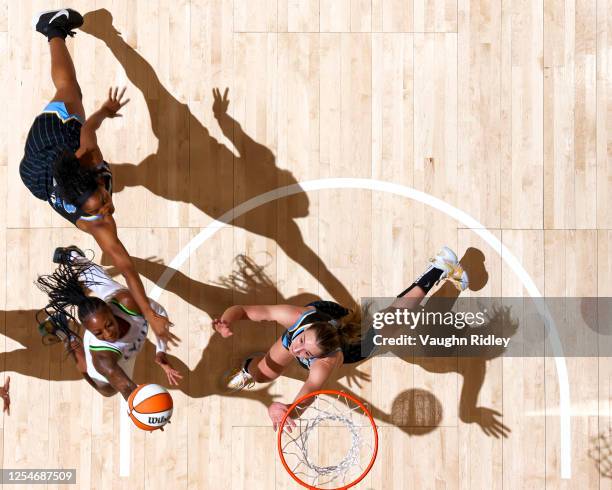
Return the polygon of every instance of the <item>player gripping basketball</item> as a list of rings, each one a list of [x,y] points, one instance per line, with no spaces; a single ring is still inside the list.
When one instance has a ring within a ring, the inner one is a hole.
[[[220,318],[213,320],[213,326],[224,338],[232,335],[231,325],[236,321],[246,319],[254,321],[276,321],[287,329],[265,355],[255,355],[246,359],[242,366],[231,373],[226,381],[227,388],[234,391],[253,386],[257,382],[269,382],[279,377],[294,359],[309,371],[307,379],[297,395],[296,400],[307,394],[321,389],[334,371],[344,364],[355,363],[369,357],[375,347],[371,340],[372,328],[362,344],[360,315],[336,303],[328,301],[316,301],[304,307],[287,305],[253,306],[236,305],[227,309]],[[468,287],[468,276],[459,264],[456,253],[444,246],[422,275],[393,302],[391,308],[414,308],[420,303],[432,287],[441,280],[451,280],[461,292]],[[290,406],[274,401],[267,409],[275,430]]]
[[[48,324],[70,321],[81,324],[84,328],[82,343],[73,329],[67,330],[65,324],[48,333],[57,334],[68,332],[65,341],[84,379],[104,396],[111,396],[118,392],[127,400],[129,396],[137,386],[131,379],[136,358],[144,343],[148,332],[148,325],[131,293],[109,276],[104,269],[88,260],[79,248],[72,246],[55,250],[53,261],[59,264],[55,272],[49,275],[38,276],[37,285],[49,296],[49,303],[44,310],[55,320]],[[170,385],[177,385],[182,376],[169,362],[165,353],[166,347],[164,342],[158,339],[157,343],[156,362],[165,372]],[[158,315],[166,316],[165,308],[149,298],[150,306]]]
[[[168,331],[171,324],[166,316],[161,316],[150,306],[143,285],[126,249],[118,238],[116,225],[112,215],[114,211],[112,199],[112,174],[97,144],[96,131],[106,118],[120,117],[119,110],[129,101],[123,99],[125,90],[109,89],[109,96],[100,109],[86,119],[79,86],[74,65],[66,46],[66,37],[76,34],[72,31],[83,24],[83,17],[71,8],[43,12],[34,17],[33,23],[37,31],[48,38],[51,56],[51,75],[56,91],[52,100],[36,118],[28,134],[24,150],[25,154],[20,166],[20,175],[24,183],[35,197],[48,202],[54,210],[81,230],[92,235],[100,247],[125,278],[133,299],[157,336],[167,342],[177,343],[178,338]]]

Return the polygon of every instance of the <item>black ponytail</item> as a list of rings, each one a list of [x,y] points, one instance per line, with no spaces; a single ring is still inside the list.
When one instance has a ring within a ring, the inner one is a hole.
[[[38,287],[48,295],[49,302],[45,309],[48,312],[53,312],[59,315],[63,314],[75,321],[83,322],[88,317],[102,308],[108,308],[107,304],[101,299],[96,297],[88,296],[84,285],[80,282],[79,277],[91,266],[91,262],[87,261],[86,262],[72,263],[68,265],[60,264],[53,274],[39,276],[36,282]]]
[[[98,175],[97,170],[81,166],[81,165],[74,152],[66,149],[59,154],[54,163],[53,168],[53,177],[55,180],[58,197],[70,204],[80,207],[91,194],[97,189],[98,185],[97,179]]]

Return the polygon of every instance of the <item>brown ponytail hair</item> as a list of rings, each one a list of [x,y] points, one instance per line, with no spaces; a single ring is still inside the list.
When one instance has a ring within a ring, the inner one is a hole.
[[[358,305],[354,310],[349,310],[348,314],[332,322],[316,322],[310,325],[308,329],[314,332],[317,340],[317,344],[322,350],[324,356],[347,345],[358,343],[361,339],[361,323],[362,313]]]

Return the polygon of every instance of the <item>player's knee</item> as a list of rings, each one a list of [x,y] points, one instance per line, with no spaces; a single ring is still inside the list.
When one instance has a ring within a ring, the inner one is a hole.
[[[279,375],[278,373],[268,368],[265,364],[265,360],[261,360],[261,361],[250,368],[249,371],[254,381],[258,383],[264,383],[269,382],[277,378]]]
[[[270,375],[266,375],[261,372],[258,369],[256,372],[252,374],[253,380],[258,383],[264,383],[272,381],[277,378],[278,378],[278,374]]]
[[[79,84],[76,78],[72,77],[67,77],[55,81],[57,90],[56,98],[63,100],[76,100],[74,99],[82,100],[82,92]]]

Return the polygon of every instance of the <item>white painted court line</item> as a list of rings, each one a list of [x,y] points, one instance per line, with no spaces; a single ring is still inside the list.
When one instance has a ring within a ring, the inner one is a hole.
[[[571,417],[601,417],[602,411],[598,400],[589,400],[577,401],[575,400],[572,404],[570,413]],[[532,410],[525,412],[525,415],[529,417],[536,417],[559,416],[561,415],[561,408],[557,407],[547,406],[545,410]]]
[[[372,179],[352,178],[329,178],[307,181],[278,188],[254,197],[234,208],[212,222],[188,243],[170,263],[149,295],[152,299],[157,300],[176,271],[182,266],[189,256],[223,227],[244,214],[262,205],[281,198],[309,191],[347,189],[358,189],[376,191],[402,196],[422,203],[442,212],[469,228],[494,249],[519,278],[531,297],[542,298],[541,294],[531,277],[519,261],[508,248],[480,223],[465,212],[435,197],[404,185]],[[548,329],[559,381],[560,429],[560,456],[561,478],[568,480],[571,476],[570,394],[567,369],[562,347],[555,324],[544,302],[536,301],[537,308],[544,319]],[[129,476],[131,459],[129,425],[122,422],[120,426],[122,432],[120,436],[120,476]],[[127,411],[121,410],[121,417],[127,419]],[[124,434],[125,426],[128,433]]]
[[[120,396],[120,472],[120,476],[129,476],[130,472],[131,454],[131,426],[132,424],[127,415],[128,409],[128,405],[124,398]]]

